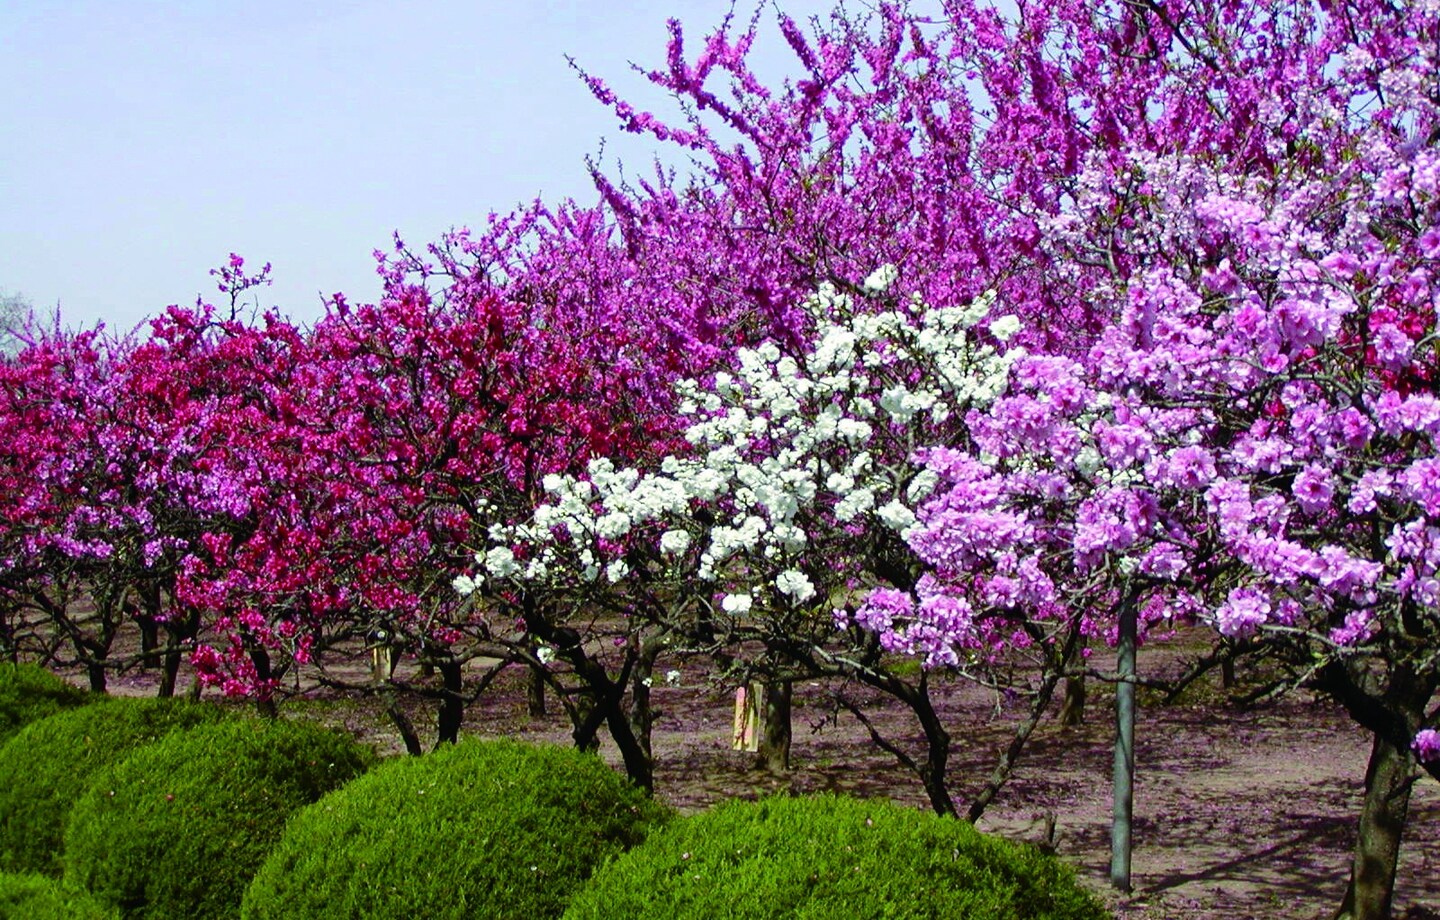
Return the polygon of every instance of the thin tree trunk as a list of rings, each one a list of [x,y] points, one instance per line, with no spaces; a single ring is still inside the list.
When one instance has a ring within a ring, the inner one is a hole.
[[[610,701],[607,707],[609,711],[607,722],[612,738],[620,751],[627,775],[634,784],[648,794],[653,793],[653,763],[633,732],[628,715],[621,710],[618,699]]]
[[[141,648],[140,669],[147,670],[154,666],[159,646],[159,626],[152,617],[144,614],[136,614],[135,618],[141,634]]]
[[[178,676],[182,661],[185,644],[196,637],[199,631],[199,615],[196,610],[178,607],[171,591],[170,616],[165,618],[164,626],[166,635],[166,641],[161,664],[162,669],[161,682],[158,695],[162,697],[173,697],[178,687]],[[158,587],[153,596],[152,617],[159,618],[162,612],[162,598]]]
[[[951,739],[934,707],[929,693],[927,675],[923,670],[918,685],[912,685],[891,674],[878,675],[865,672],[857,676],[866,684],[886,692],[905,703],[917,717],[926,740],[924,763],[919,763],[896,744],[882,736],[860,706],[840,698],[841,703],[867,728],[875,745],[894,755],[901,764],[920,778],[933,810],[940,816],[957,817],[956,805],[948,789],[947,773]]]
[[[1011,741],[1001,756],[985,785],[970,803],[966,817],[971,823],[977,822],[996,797],[1012,773],[1029,738],[1038,726],[1053,697],[1054,691],[1059,682],[1059,672],[1053,672],[1043,676],[1028,718],[1017,727]]]
[[[1126,893],[1131,890],[1132,809],[1133,805],[1135,699],[1137,612],[1133,601],[1127,598],[1120,608],[1117,648],[1116,725],[1113,772],[1113,806],[1110,877],[1112,886]]]
[[[386,711],[400,734],[408,754],[412,756],[420,756],[422,752],[422,746],[418,735],[411,720],[401,705],[396,693],[391,688],[382,693],[386,706]]]
[[[1388,920],[1391,914],[1391,903],[1398,859],[1415,771],[1413,754],[1376,734],[1367,771],[1365,790],[1350,881],[1344,901],[1337,915],[1337,920]]]
[[[599,746],[598,729],[604,721],[603,708],[597,704],[593,694],[580,694],[576,700],[572,722],[572,740],[580,751],[597,751]]]
[[[1087,687],[1083,674],[1066,678],[1063,698],[1058,720],[1062,728],[1074,727],[1083,724],[1085,717],[1085,708],[1087,696]]]
[[[161,698],[172,698],[175,694],[177,680],[181,657],[181,647],[178,635],[172,631],[167,631],[166,647],[162,662],[161,678],[157,696]]]
[[[278,708],[269,687],[272,676],[272,668],[268,652],[262,647],[255,645],[250,648],[249,655],[256,669],[257,682],[265,688],[256,699],[257,710],[262,717],[269,719],[278,718]]]

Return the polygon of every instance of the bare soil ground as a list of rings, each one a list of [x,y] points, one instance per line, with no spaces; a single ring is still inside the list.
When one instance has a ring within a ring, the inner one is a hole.
[[[1335,705],[1299,693],[1252,710],[1235,705],[1219,690],[1216,677],[1207,677],[1177,703],[1162,707],[1142,691],[1138,733],[1132,894],[1122,896],[1108,887],[1112,696],[1103,686],[1092,690],[1086,725],[1064,730],[1050,720],[1036,731],[1011,780],[980,822],[981,829],[1032,842],[1044,841],[1048,816],[1054,816],[1056,850],[1122,919],[1223,918],[1302,920],[1332,916],[1345,889],[1370,741]],[[796,685],[791,772],[779,778],[752,768],[753,755],[732,750],[733,688],[716,686],[687,666],[677,686],[655,685],[653,699],[660,712],[655,728],[656,795],[686,813],[728,798],[829,790],[926,806],[918,781],[870,743],[867,731],[846,713],[832,719],[825,686]],[[960,807],[981,786],[1025,711],[957,680],[938,691],[953,740],[951,787]],[[1422,778],[1414,787],[1395,900],[1396,918],[1440,918],[1440,784]],[[547,717],[527,716],[525,674],[507,670],[467,712],[465,733],[569,743],[569,723],[553,700]],[[284,710],[345,725],[382,751],[403,751],[398,735],[377,703],[317,691],[285,703]],[[886,735],[911,742],[921,737],[905,710],[875,695],[866,711]],[[1178,667],[1177,651],[1159,645],[1141,651],[1141,673],[1153,676]],[[136,671],[113,679],[112,693],[151,693],[152,676]],[[433,713],[416,706],[416,728],[433,740]],[[614,748],[602,744],[602,755],[619,764]]]

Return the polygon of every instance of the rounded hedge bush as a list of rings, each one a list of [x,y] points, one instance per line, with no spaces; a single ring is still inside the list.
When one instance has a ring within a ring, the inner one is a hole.
[[[654,917],[676,920],[803,918],[807,920],[849,920],[853,918],[1030,918],[1050,920],[1102,920],[1108,916],[1100,903],[1077,886],[1069,867],[1033,848],[980,833],[967,823],[882,802],[820,796],[731,803],[674,822],[600,871],[570,903],[565,920]]]
[[[637,843],[669,814],[593,755],[566,748],[501,741],[467,740],[422,757],[394,760],[297,814],[248,891],[240,915],[245,920],[328,917],[403,918],[557,918],[581,884],[603,861]]]
[[[118,914],[103,906],[86,892],[39,874],[16,874],[0,872],[0,920],[116,920]]]
[[[98,774],[72,811],[64,839],[65,881],[88,888],[102,903],[119,908],[123,916],[139,918],[233,918],[253,874],[282,833],[289,815],[365,771],[375,758],[350,737],[307,724],[281,721],[232,719],[170,735],[136,751],[125,761]]]
[[[94,705],[59,713],[27,725],[0,748],[0,871],[38,872],[58,877],[61,873],[60,851],[70,810],[98,772],[125,759],[136,749],[177,731],[220,720],[224,712],[216,707],[173,700],[107,698]]]
[[[91,694],[66,682],[46,669],[30,663],[18,664],[3,661],[0,665],[0,744],[28,723],[64,710],[81,706],[95,699]]]

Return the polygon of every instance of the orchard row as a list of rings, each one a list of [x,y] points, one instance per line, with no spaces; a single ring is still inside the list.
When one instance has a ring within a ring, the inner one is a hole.
[[[413,656],[438,673],[441,736],[455,737],[474,658],[527,665],[564,700],[582,747],[606,729],[639,784],[650,785],[648,690],[657,668],[705,655],[747,680],[845,676],[896,697],[913,711],[926,739],[913,767],[937,811],[955,813],[944,770],[949,739],[908,659],[997,683],[1026,661],[1024,692],[1039,718],[1061,678],[1117,677],[1087,664],[1086,647],[1179,621],[1212,626],[1220,656],[1261,650],[1289,668],[1290,682],[1329,694],[1375,737],[1366,813],[1393,826],[1389,875],[1351,883],[1360,916],[1387,900],[1412,773],[1440,774],[1435,692],[1440,683],[1440,484],[1436,266],[1440,256],[1440,127],[1435,3],[1104,3],[1070,0],[1005,16],[956,1],[939,18],[885,6],[864,21],[838,16],[807,31],[781,17],[802,77],[768,87],[745,64],[753,30],[726,25],[693,50],[675,24],[666,66],[649,76],[683,105],[679,125],[637,110],[590,74],[583,77],[626,128],[690,150],[698,174],[619,184],[596,171],[599,205],[539,204],[425,248],[378,255],[385,296],[362,306],[337,295],[309,329],[273,313],[242,322],[239,305],[257,283],[237,256],[218,273],[229,307],[170,308],[143,336],[47,332],[1,369],[0,581],[11,653],[71,656],[102,685],[114,632],[126,616],[143,622],[172,679],[182,655],[225,692],[270,698],[293,667],[317,668],[358,641]],[[83,590],[99,612],[81,624],[69,611]],[[965,810],[976,817],[999,787],[993,783]]]

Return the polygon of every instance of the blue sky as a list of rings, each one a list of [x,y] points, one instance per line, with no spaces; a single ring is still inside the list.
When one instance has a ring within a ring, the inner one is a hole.
[[[0,290],[24,293],[41,312],[58,306],[67,326],[105,324],[125,331],[171,304],[218,297],[208,272],[235,251],[253,265],[273,262],[275,283],[261,293],[261,302],[307,322],[320,314],[322,294],[343,291],[354,301],[377,296],[372,249],[387,248],[396,229],[413,245],[433,240],[451,226],[484,224],[486,215],[537,197],[595,199],[583,162],[606,138],[606,160],[624,159],[628,172],[647,167],[657,148],[616,128],[612,115],[595,101],[564,60],[566,53],[646,109],[669,113],[666,96],[629,69],[664,65],[667,17],[679,17],[696,43],[723,19],[729,0],[538,0],[387,3],[347,0],[220,3],[155,0],[0,0]],[[792,59],[766,11],[755,59],[763,75],[792,74]],[[830,10],[829,0],[781,0],[797,20]],[[737,14],[746,20],[754,4],[739,4]]]

